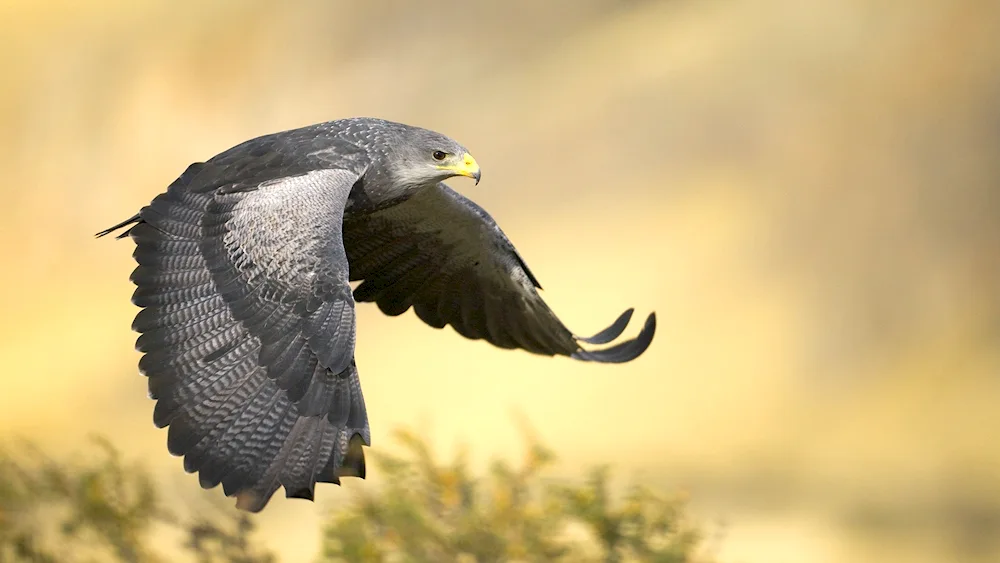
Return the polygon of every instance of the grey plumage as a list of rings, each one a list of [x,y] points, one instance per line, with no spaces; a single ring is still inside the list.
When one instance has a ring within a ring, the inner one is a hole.
[[[609,344],[625,330],[633,310],[626,311],[610,327],[587,339],[575,335],[562,324],[537,293],[541,286],[503,232],[483,209],[440,182],[457,174],[479,178],[478,166],[462,145],[438,133],[382,120],[359,118],[325,123],[252,139],[191,167],[138,214],[98,234],[102,236],[121,229],[136,242],[133,302],[141,308],[134,321],[142,373],[148,377],[150,394],[156,401],[154,423],[168,429],[168,451],[183,456],[185,470],[198,473],[202,487],[222,486],[241,508],[259,512],[281,485],[289,497],[312,499],[316,482],[338,483],[341,476],[365,477],[363,446],[370,446],[370,432],[355,359],[355,302],[374,302],[387,315],[399,315],[412,308],[422,321],[438,329],[450,324],[460,334],[502,347],[600,362],[626,362],[640,356],[650,344],[656,327],[652,313],[637,337],[602,350],[585,350],[580,344]],[[361,281],[352,293],[349,281]]]

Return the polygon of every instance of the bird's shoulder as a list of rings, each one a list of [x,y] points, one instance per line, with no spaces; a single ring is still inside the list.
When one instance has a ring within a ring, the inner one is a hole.
[[[367,153],[364,148],[344,138],[337,127],[329,124],[318,124],[256,137],[238,144],[216,155],[204,162],[197,162],[189,166],[175,183],[193,192],[234,191],[252,190],[264,185],[322,170],[337,169],[360,175],[370,163]]]
[[[350,235],[368,239],[377,231],[392,233],[409,233],[416,236],[430,235],[444,247],[450,249],[453,259],[470,259],[478,266],[481,260],[486,260],[497,265],[504,275],[509,275],[512,269],[520,270],[529,284],[536,288],[542,287],[523,258],[492,216],[481,206],[443,183],[439,183],[418,192],[398,203],[367,213],[345,215],[345,230]]]

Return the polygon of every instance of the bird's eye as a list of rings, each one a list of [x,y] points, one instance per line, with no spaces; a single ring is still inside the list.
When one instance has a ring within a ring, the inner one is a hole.
[[[432,155],[434,159],[439,161],[444,160],[447,155],[445,152],[438,150],[434,151]]]

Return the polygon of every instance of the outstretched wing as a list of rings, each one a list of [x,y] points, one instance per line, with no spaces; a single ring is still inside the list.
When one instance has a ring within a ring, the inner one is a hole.
[[[627,362],[641,355],[649,345],[655,331],[655,315],[651,313],[637,337],[600,350],[586,350],[580,344],[607,344],[616,339],[626,327],[634,310],[628,309],[610,326],[594,336],[582,338],[569,331],[536,292],[540,286],[516,250],[491,217],[481,208],[443,184],[423,190],[397,205],[366,214],[345,216],[343,233],[352,281],[363,280],[354,291],[355,301],[375,302],[386,315],[400,315],[412,307],[419,318],[438,329],[450,324],[461,334],[471,339],[483,339],[502,348],[520,348],[537,354],[570,356],[577,359],[601,362]]]
[[[174,455],[183,455],[185,470],[199,473],[200,484],[207,489],[222,483],[226,496],[237,495],[239,507],[256,512],[263,508],[280,485],[289,497],[311,498],[317,481],[338,483],[341,476],[365,476],[361,444],[370,445],[368,422],[354,358],[355,314],[341,232],[343,207],[359,172],[340,169],[297,170],[290,175],[235,170],[223,160],[193,166],[127,224],[136,223],[128,232],[136,244],[133,302],[142,308],[132,326],[139,333],[140,369],[149,379],[150,396],[157,400],[153,421],[160,427],[168,426],[168,448]]]

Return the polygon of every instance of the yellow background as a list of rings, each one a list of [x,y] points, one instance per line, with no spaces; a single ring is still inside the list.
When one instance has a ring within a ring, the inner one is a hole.
[[[188,165],[256,135],[351,115],[374,115],[439,130],[467,145],[483,167],[483,183],[452,183],[495,216],[545,287],[544,296],[573,331],[594,333],[628,306],[659,313],[659,329],[650,351],[629,365],[597,366],[497,349],[422,325],[412,313],[389,320],[373,306],[360,306],[358,357],[376,448],[391,447],[389,432],[400,424],[422,428],[444,456],[465,441],[481,463],[492,455],[517,456],[522,442],[510,412],[522,411],[561,457],[553,475],[573,477],[586,465],[613,460],[619,476],[690,492],[694,512],[722,536],[709,543],[724,562],[995,561],[1000,555],[1000,165],[1000,3],[993,1],[756,0],[698,1],[525,0],[440,2],[318,0],[286,3],[104,0],[88,2],[0,2],[0,169],[3,173],[0,302],[0,440],[28,436],[70,456],[91,432],[106,435],[129,456],[141,458],[175,490],[198,486],[165,451],[166,432],[154,428],[131,332],[131,242],[92,239],[93,233],[135,213]],[[317,504],[275,499],[259,520],[262,538],[289,562],[314,556],[320,516],[347,497],[346,490],[321,485]]]

